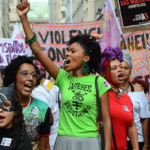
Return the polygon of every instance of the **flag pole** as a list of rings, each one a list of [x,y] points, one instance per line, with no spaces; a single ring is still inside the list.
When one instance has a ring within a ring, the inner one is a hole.
[[[111,0],[108,0],[110,4],[112,11],[116,21],[120,34],[121,37],[124,45],[124,48],[127,49],[127,48],[125,41],[125,37],[124,39],[123,34],[120,28],[120,26],[116,17],[116,16],[113,5]]]
[[[147,45],[147,43],[146,32],[144,32],[144,41],[146,49],[147,56],[148,64],[149,76],[150,74],[150,65],[149,52]]]
[[[121,36],[122,32],[118,23],[118,21],[116,17],[116,16],[113,5],[111,1],[112,0],[108,0],[110,4],[112,11],[116,21],[120,34]]]

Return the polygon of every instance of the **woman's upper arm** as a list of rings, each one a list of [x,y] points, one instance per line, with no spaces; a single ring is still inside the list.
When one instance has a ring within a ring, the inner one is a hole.
[[[102,111],[102,115],[103,119],[108,118],[106,117],[110,117],[110,113],[109,100],[109,96],[108,92],[105,92],[100,98],[101,107]]]

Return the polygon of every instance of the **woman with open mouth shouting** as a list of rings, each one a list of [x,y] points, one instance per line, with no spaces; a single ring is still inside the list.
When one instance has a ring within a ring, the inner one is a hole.
[[[118,47],[113,48],[109,47],[108,47],[106,48],[105,48],[103,57],[101,63],[100,68],[100,72],[102,76],[106,78],[106,80],[110,83],[111,87],[111,90],[109,91],[109,95],[110,111],[114,133],[116,140],[117,149],[119,150],[123,150],[127,149],[127,137],[128,135],[130,139],[133,147],[133,149],[138,149],[137,132],[137,131],[133,118],[133,105],[130,98],[127,94],[122,93],[119,91],[119,87],[124,81],[122,67],[121,63],[123,60],[123,54],[122,50]],[[115,150],[114,145],[112,142],[112,150]]]
[[[89,35],[79,35],[71,39],[68,44],[68,51],[66,52],[65,67],[64,65],[65,70],[61,69],[55,65],[47,55],[43,53],[34,33],[32,31],[28,22],[26,13],[27,14],[30,8],[30,4],[27,1],[23,1],[17,5],[17,12],[21,20],[26,36],[26,40],[30,45],[33,52],[43,65],[53,78],[56,80],[55,83],[60,89],[62,98],[61,100],[60,121],[59,119],[58,136],[55,145],[54,150],[99,150],[101,147],[100,141],[98,137],[98,132],[97,119],[98,115],[96,98],[95,79],[96,76],[89,73],[94,73],[98,72],[100,60],[101,60],[100,46],[96,41],[96,39]],[[111,150],[111,142],[112,138],[111,133],[111,124],[109,108],[108,90],[110,89],[110,85],[106,86],[105,84],[105,80],[103,77],[99,77],[98,81],[99,89],[99,98],[102,108],[102,114],[104,126],[105,150]],[[67,73],[71,71],[71,74]]]
[[[3,83],[4,86],[8,86],[9,84],[14,83],[14,90],[18,97],[22,107],[22,110],[24,117],[26,128],[26,130],[30,138],[33,150],[44,149],[50,150],[49,144],[50,126],[50,114],[49,107],[47,104],[40,100],[33,97],[31,97],[32,90],[39,84],[39,71],[38,69],[31,58],[26,56],[18,56],[18,57],[12,60],[9,64],[4,70],[4,74]]]

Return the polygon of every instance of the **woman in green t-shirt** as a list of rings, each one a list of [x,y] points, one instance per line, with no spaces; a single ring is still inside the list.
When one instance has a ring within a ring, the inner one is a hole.
[[[17,13],[21,20],[22,25],[26,35],[26,43],[30,44],[30,48],[45,68],[56,81],[55,84],[60,88],[62,97],[61,101],[61,105],[60,118],[58,130],[58,136],[55,145],[55,150],[98,150],[101,148],[100,141],[98,137],[97,117],[98,115],[96,99],[95,80],[96,76],[91,74],[98,72],[99,65],[101,58],[100,45],[96,42],[96,38],[89,35],[79,35],[71,39],[68,43],[68,50],[65,56],[65,63],[64,67],[66,71],[65,71],[54,64],[48,56],[43,53],[34,33],[33,33],[31,29],[27,18],[27,14],[30,8],[30,3],[24,0],[17,5]],[[104,125],[104,129],[105,149],[110,150],[111,148],[112,133],[111,132],[111,124],[109,108],[108,90],[110,89],[110,86],[103,77],[99,77],[98,81],[99,89],[100,101],[102,108],[102,116]],[[67,72],[72,72],[71,75]]]

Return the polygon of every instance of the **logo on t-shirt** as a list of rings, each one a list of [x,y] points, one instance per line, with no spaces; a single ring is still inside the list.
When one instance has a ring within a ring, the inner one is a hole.
[[[123,106],[124,111],[128,111],[129,113],[129,110],[127,106]]]
[[[10,138],[3,138],[1,144],[3,146],[10,146],[12,141],[12,139]]]
[[[33,108],[31,110],[32,113],[35,114],[37,113],[38,109],[37,107],[33,106]]]
[[[110,84],[105,80],[103,83],[107,89],[110,85]]]

